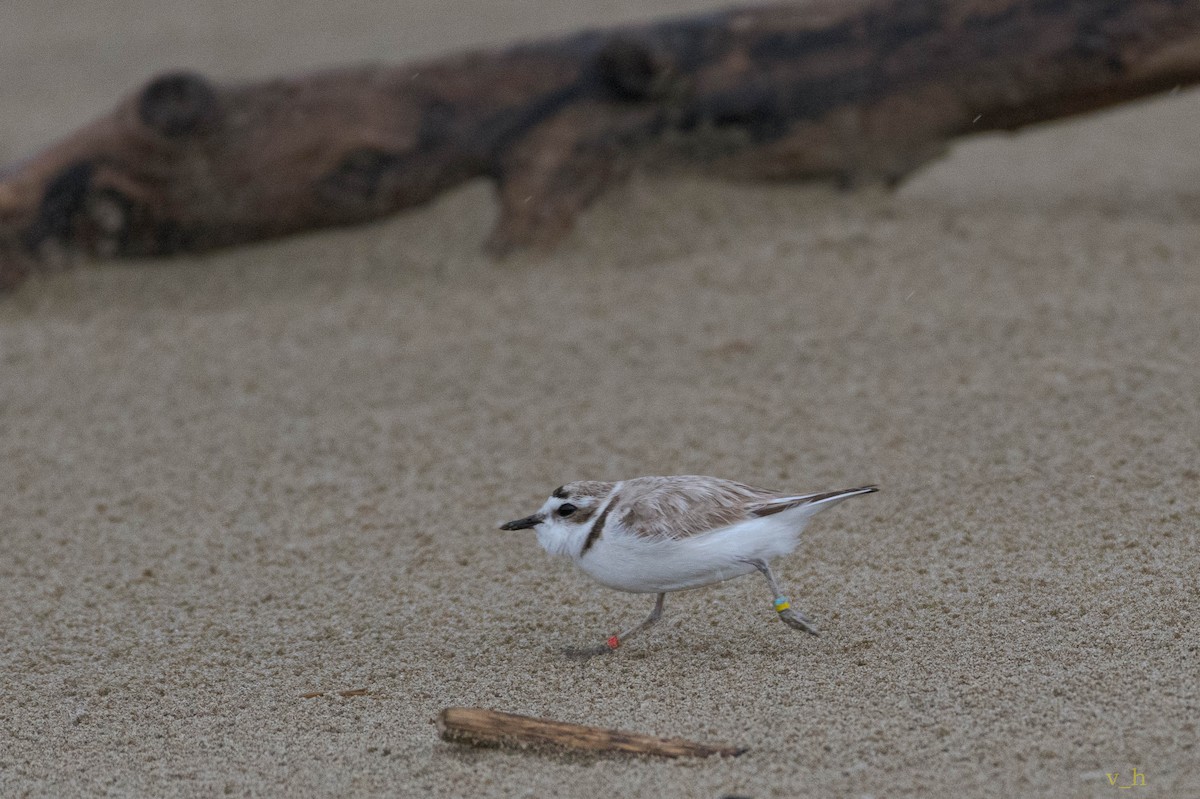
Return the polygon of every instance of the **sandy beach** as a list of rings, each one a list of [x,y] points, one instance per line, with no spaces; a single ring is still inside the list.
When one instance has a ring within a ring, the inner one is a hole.
[[[205,796],[1105,797],[1200,796],[1200,148],[1200,92],[1188,90],[1016,135],[967,139],[893,193],[641,176],[601,198],[558,253],[493,262],[480,251],[497,209],[482,181],[382,223],[179,260],[92,264],[36,278],[0,300],[0,797]],[[711,2],[435,3],[295,3],[74,2],[55,7],[17,0],[0,28],[0,161],[14,160],[89,120],[155,72],[184,65],[229,80],[374,59],[396,61],[532,36],[725,5]],[[661,625],[612,655],[581,662],[563,657],[564,646],[596,643],[650,611],[652,597],[614,593],[540,550],[531,532],[499,532],[498,523],[531,513],[562,482],[656,474],[710,474],[797,492],[879,483],[882,490],[818,516],[778,575],[823,633],[811,638],[780,625],[758,576],[669,596]],[[468,749],[439,741],[433,721],[442,707],[466,705],[749,748],[742,757],[672,761]],[[1146,786],[1121,792],[1136,767]]]

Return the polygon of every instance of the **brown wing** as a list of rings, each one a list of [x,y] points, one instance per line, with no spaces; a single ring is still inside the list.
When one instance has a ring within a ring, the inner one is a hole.
[[[680,539],[700,534],[752,518],[752,509],[777,496],[774,492],[719,478],[692,476],[638,478],[623,482],[613,500],[615,507],[621,508],[618,520],[627,531],[638,536]]]
[[[755,516],[767,516],[802,506],[832,505],[844,499],[859,495],[879,491],[877,486],[872,485],[850,489],[815,493],[785,497],[779,497],[750,507],[749,512]]]

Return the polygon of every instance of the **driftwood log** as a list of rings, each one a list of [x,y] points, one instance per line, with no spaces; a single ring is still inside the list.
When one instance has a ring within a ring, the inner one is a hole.
[[[325,226],[359,222],[415,206],[472,177],[489,176],[497,183],[501,210],[489,247],[553,246],[597,193],[635,169],[679,169],[740,178],[895,182],[940,153],[953,137],[1061,118],[1200,80],[1200,0],[812,0],[599,31],[402,66],[364,66],[247,84],[223,84],[189,72],[158,76],[102,117],[26,161],[0,171],[0,285],[14,285],[40,260],[60,253],[127,257],[197,251]]]
[[[446,741],[478,746],[517,746],[555,749],[589,753],[617,753],[651,755],[670,757],[706,757],[714,755],[738,756],[747,750],[732,747],[707,745],[676,738],[662,738],[584,725],[573,724],[506,713],[480,708],[453,707],[442,710],[437,719],[439,734]]]

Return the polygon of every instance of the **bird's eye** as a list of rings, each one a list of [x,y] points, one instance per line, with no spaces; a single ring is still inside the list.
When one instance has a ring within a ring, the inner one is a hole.
[[[569,503],[565,503],[557,508],[557,514],[563,517],[569,516],[577,510],[576,506]]]

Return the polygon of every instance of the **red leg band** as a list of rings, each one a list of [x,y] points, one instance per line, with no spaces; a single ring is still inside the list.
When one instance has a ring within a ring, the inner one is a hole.
[[[619,641],[618,636],[614,635],[607,639],[607,644],[609,648],[613,650],[617,649],[619,645]]]

